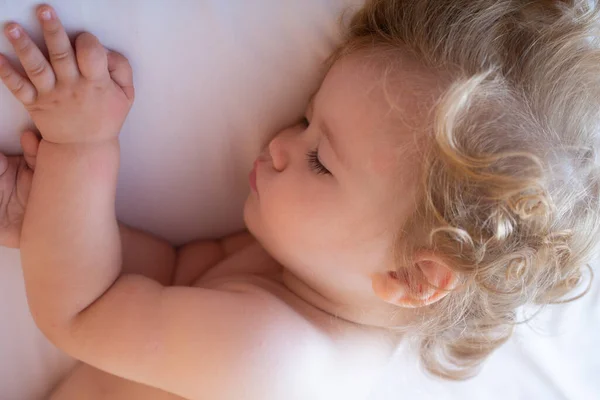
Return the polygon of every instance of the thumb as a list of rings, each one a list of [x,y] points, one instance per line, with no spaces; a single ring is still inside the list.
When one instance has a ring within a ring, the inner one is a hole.
[[[96,37],[90,33],[84,32],[77,37],[75,41],[75,48],[78,65],[82,75],[87,78],[96,80],[105,79],[106,75],[107,65],[106,54],[102,45]]]
[[[112,79],[123,91],[130,100],[133,101],[135,93],[133,83],[133,73],[129,61],[120,53],[108,50],[107,54],[108,60],[108,69]]]

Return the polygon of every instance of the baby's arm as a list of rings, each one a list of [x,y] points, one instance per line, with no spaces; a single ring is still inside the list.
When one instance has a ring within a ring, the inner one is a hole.
[[[166,286],[172,285],[189,286],[208,269],[226,257],[250,243],[254,239],[247,231],[233,234],[219,240],[197,240],[179,247],[175,249],[170,243],[156,236],[128,226],[119,222],[119,230],[122,248],[123,261],[121,274],[139,274],[152,279]],[[38,153],[39,140],[33,131],[27,131],[20,137],[24,155],[8,157],[0,153],[0,246],[19,248],[23,218],[27,204]]]
[[[118,134],[133,102],[132,74],[126,58],[115,54],[109,55],[96,38],[89,34],[81,34],[76,41],[77,57],[63,28],[52,12],[52,18],[41,23],[50,56],[51,65],[21,27],[15,24],[7,25],[7,33],[30,81],[20,76],[4,57],[0,57],[1,76],[5,84],[26,107],[43,138],[38,149],[35,173],[24,219],[21,241],[21,253],[28,303],[35,321],[49,338],[66,334],[77,316],[110,288],[121,273],[121,246],[114,205],[119,156]]]
[[[166,286],[171,284],[176,264],[176,252],[171,244],[160,238],[137,229],[128,226],[119,222],[119,229],[122,248],[122,269],[121,274],[137,274],[145,276],[158,282]]]
[[[251,243],[255,239],[246,231],[233,234],[219,240],[197,240],[176,248],[163,239],[119,222],[119,231],[121,242],[123,260],[121,274],[139,274],[152,279],[166,286],[172,285],[189,286],[205,272],[223,259]],[[38,153],[39,140],[33,131],[27,131],[20,137],[24,155],[7,157],[0,153],[0,246],[6,247],[19,248],[23,218],[27,204]]]
[[[0,76],[5,84],[27,108],[42,136],[32,188],[23,226],[21,251],[28,304],[37,326],[57,346],[74,357],[104,371],[188,398],[250,398],[273,399],[290,398],[290,392],[300,398],[315,398],[312,386],[297,378],[297,360],[302,360],[300,365],[317,365],[326,368],[314,346],[322,341],[321,333],[296,309],[260,285],[244,281],[223,282],[211,288],[166,286],[138,274],[120,275],[122,263],[121,244],[114,206],[119,153],[118,134],[133,99],[131,70],[126,60],[113,54],[107,62],[105,51],[94,36],[83,34],[76,41],[77,61],[69,40],[51,8],[43,5],[37,12],[41,20],[45,11],[51,11],[52,20],[42,23],[52,67],[21,27],[16,27],[19,35],[11,41],[31,81],[25,79],[0,56]]]
[[[20,36],[11,40],[32,82],[21,79],[4,58],[0,58],[3,81],[27,107],[45,139],[34,150],[34,160],[37,168],[23,232],[23,258],[26,265],[29,259],[34,266],[45,265],[34,273],[41,276],[31,280],[38,282],[45,271],[52,271],[52,276],[43,278],[45,285],[53,288],[74,286],[84,297],[68,303],[80,306],[82,302],[91,304],[95,295],[99,296],[120,274],[135,273],[149,277],[164,285],[189,285],[200,275],[227,255],[227,248],[248,240],[242,234],[224,241],[199,241],[182,247],[178,253],[166,242],[120,224],[118,228],[114,215],[114,194],[119,149],[117,140],[103,130],[121,126],[119,115],[123,118],[132,100],[133,93],[131,71],[126,60],[115,54],[109,54],[109,60],[102,60],[103,47],[89,34],[77,39],[77,61],[55,14],[53,19],[42,23],[51,58],[51,66],[21,28],[8,25],[9,31],[16,28]],[[59,267],[52,268],[52,264],[61,265],[67,271],[69,265],[80,265],[81,277],[74,271],[62,274]],[[82,285],[84,274],[89,282],[105,282],[90,291],[92,285]],[[85,138],[86,130],[96,130],[95,134],[106,141],[95,137]],[[91,262],[97,266],[104,263],[108,268],[84,267]],[[57,299],[67,295],[65,290],[57,290]],[[102,99],[111,90],[115,93],[113,98]],[[105,78],[109,84],[99,84]],[[102,111],[110,113],[100,118]],[[47,306],[48,301],[39,301]]]
[[[123,251],[123,259],[122,274],[136,274],[145,276],[155,280],[165,286],[190,286],[208,270],[229,256],[239,251],[255,240],[247,231],[235,233],[220,239],[214,239],[195,240],[177,248],[172,247],[169,243],[162,239],[139,230],[131,228],[119,222],[119,227]]]

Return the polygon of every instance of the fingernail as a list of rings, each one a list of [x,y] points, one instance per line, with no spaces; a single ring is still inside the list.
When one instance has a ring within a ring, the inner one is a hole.
[[[21,33],[19,27],[15,27],[17,26],[10,28],[8,32],[9,36],[13,39],[19,39],[21,35]]]
[[[41,19],[47,21],[51,19],[52,19],[52,14],[50,10],[48,9],[43,9],[45,10],[41,11],[40,16]]]

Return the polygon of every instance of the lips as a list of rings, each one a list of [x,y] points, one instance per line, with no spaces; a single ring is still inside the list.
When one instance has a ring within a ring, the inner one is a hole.
[[[250,173],[249,176],[249,181],[251,189],[258,193],[257,182],[257,172],[259,164],[264,162],[268,162],[272,160],[268,152],[262,152],[257,158],[254,162],[253,168]]]
[[[257,159],[254,163],[253,169],[251,171],[249,175],[249,181],[251,189],[255,191],[256,192],[258,192],[257,187],[256,181],[257,177],[257,167],[259,162]]]

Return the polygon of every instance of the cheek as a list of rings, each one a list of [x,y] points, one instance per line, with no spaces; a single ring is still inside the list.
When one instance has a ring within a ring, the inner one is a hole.
[[[331,191],[319,182],[315,182],[314,178],[308,177],[304,174],[282,174],[274,177],[265,183],[263,192],[261,194],[261,212],[275,221],[285,221],[288,227],[300,226],[309,220],[322,220],[330,214],[336,203]]]
[[[315,251],[327,245],[334,245],[334,241],[340,236],[340,230],[344,232],[346,222],[343,202],[333,182],[320,181],[321,177],[313,177],[303,173],[289,174],[285,173],[264,181],[260,196],[260,200],[257,205],[261,224],[273,239],[285,243],[290,243],[295,246],[299,246],[311,251]]]

